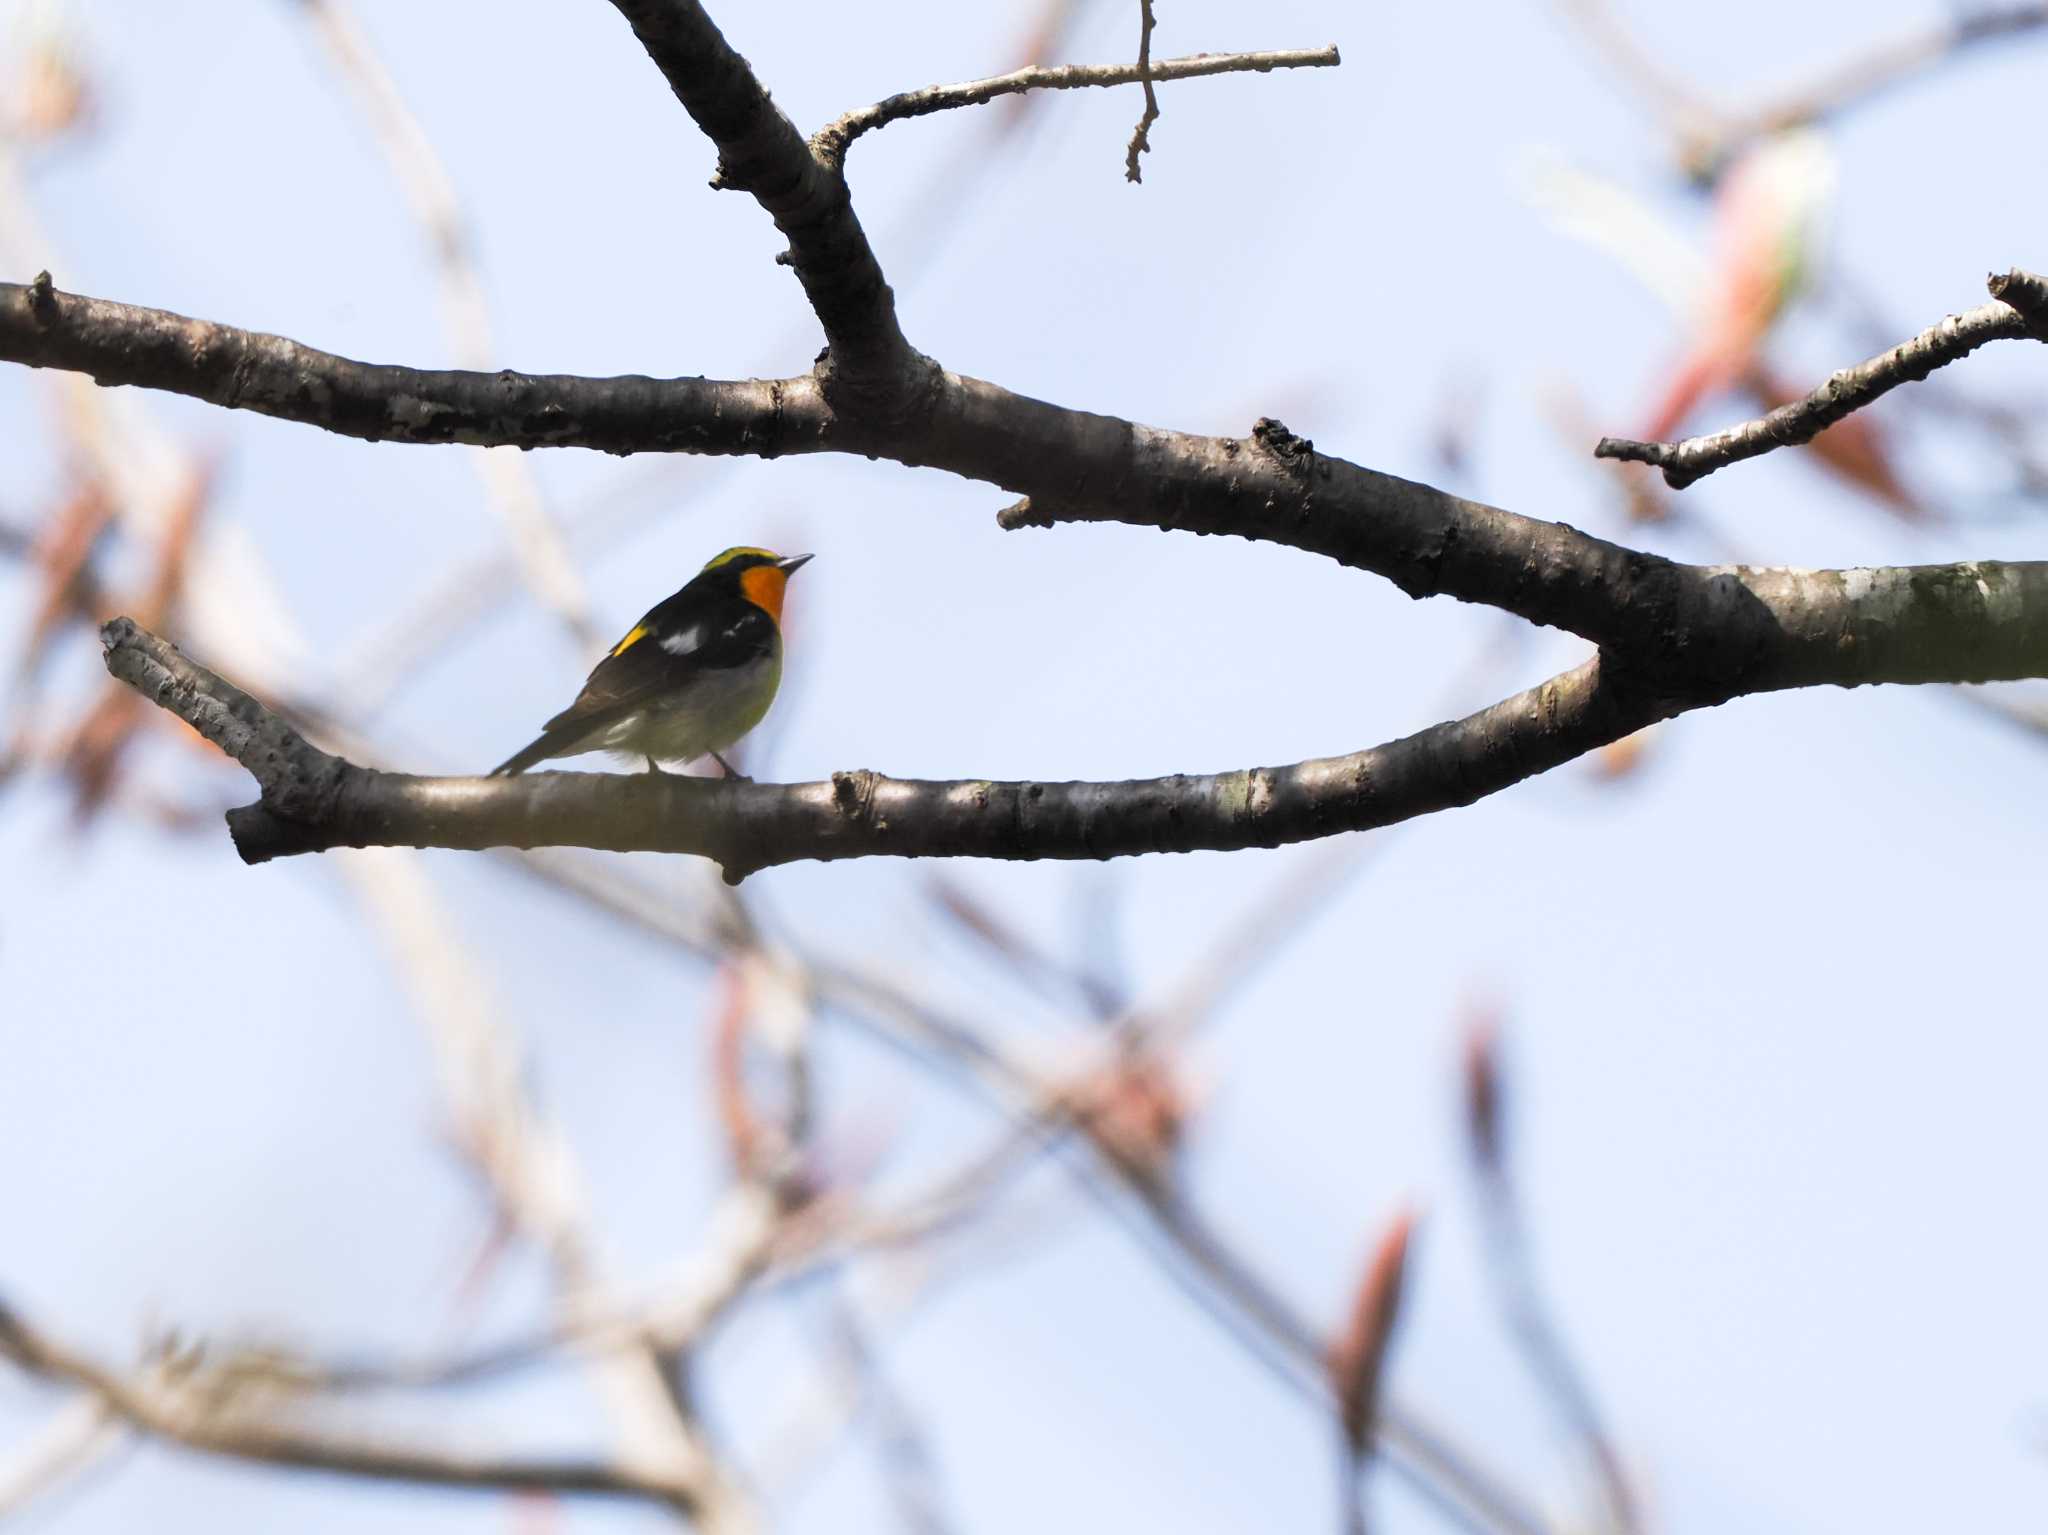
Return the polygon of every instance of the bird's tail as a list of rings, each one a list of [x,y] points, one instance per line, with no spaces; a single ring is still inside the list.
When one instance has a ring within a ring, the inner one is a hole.
[[[563,733],[547,732],[494,768],[488,776],[514,776],[522,773],[548,757],[560,754],[563,747],[568,744]]]

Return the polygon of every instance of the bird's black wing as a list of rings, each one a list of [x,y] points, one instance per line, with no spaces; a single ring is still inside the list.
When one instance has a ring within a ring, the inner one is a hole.
[[[775,641],[775,624],[762,609],[740,597],[714,607],[686,626],[668,620],[661,607],[652,611],[594,669],[574,703],[546,723],[549,731],[571,724],[591,728],[623,716],[652,699],[684,688],[698,673],[743,665],[765,654]]]
[[[574,703],[547,722],[539,738],[494,771],[494,776],[518,773],[548,757],[560,754],[590,734],[626,717],[655,700],[675,694],[704,672],[744,665],[768,653],[776,641],[775,623],[763,609],[741,597],[712,604],[692,622],[684,623],[671,611],[678,599],[672,598],[647,614],[593,670]]]

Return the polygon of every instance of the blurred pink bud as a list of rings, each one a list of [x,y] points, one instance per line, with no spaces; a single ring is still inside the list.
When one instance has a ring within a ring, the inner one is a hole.
[[[1468,1028],[1464,1047],[1463,1078],[1467,1127],[1475,1156],[1486,1166],[1498,1165],[1501,1153],[1502,1085],[1498,1062],[1499,1019],[1491,1008],[1476,1010]]]
[[[29,145],[48,143],[89,124],[93,115],[93,94],[73,47],[59,31],[44,27],[23,51],[15,84],[12,128]]]
[[[1594,769],[1601,778],[1611,781],[1623,779],[1639,771],[1644,764],[1656,726],[1650,726],[1632,733],[1599,749],[1592,759]]]
[[[1371,1255],[1355,1297],[1347,1325],[1329,1351],[1328,1367],[1346,1441],[1356,1452],[1365,1451],[1376,1418],[1387,1353],[1400,1310],[1411,1239],[1415,1223],[1413,1212],[1403,1207],[1392,1219]]]
[[[1824,140],[1812,129],[1797,129],[1760,140],[1728,169],[1716,190],[1714,265],[1688,343],[1639,435],[1646,440],[1669,440],[1704,399],[1733,385],[1749,369],[1764,338],[1813,277],[1824,215],[1833,191],[1834,163]]]
[[[1107,1066],[1082,1088],[1086,1127],[1098,1143],[1126,1165],[1151,1177],[1163,1173],[1180,1145],[1192,1108],[1190,1092],[1174,1062],[1153,1049],[1139,1048]]]

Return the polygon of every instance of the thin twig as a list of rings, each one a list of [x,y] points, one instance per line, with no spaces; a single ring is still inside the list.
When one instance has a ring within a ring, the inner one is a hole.
[[[65,1403],[0,1466],[0,1523],[16,1515],[29,1505],[103,1460],[113,1450],[128,1439],[116,1414],[94,1393],[80,1392]]]
[[[1725,115],[1691,88],[1687,81],[1672,72],[1619,21],[1607,0],[1555,0],[1559,8],[1576,23],[1583,34],[1645,102],[1666,119],[1681,144],[1702,141],[1720,128]]]
[[[944,1234],[972,1213],[971,1204],[1002,1189],[1020,1165],[1019,1150],[1040,1151],[1078,1121],[1083,1102],[1064,1084],[1085,1076],[1116,1038],[1093,1037],[1084,1070],[1043,1078],[965,1019],[943,1013],[906,991],[897,976],[855,971],[800,952],[793,957],[821,1006],[914,1058],[966,1080],[1012,1117],[996,1142],[891,1214],[859,1215],[817,1232],[792,1227],[793,1249],[779,1256],[769,1282],[781,1282],[843,1260],[859,1248],[896,1248]],[[1165,1182],[1102,1153],[1104,1207],[1120,1218],[1177,1283],[1278,1379],[1320,1405],[1329,1403],[1320,1337],[1252,1273]],[[1459,1526],[1475,1531],[1541,1535],[1545,1527],[1538,1515],[1520,1506],[1509,1488],[1445,1433],[1402,1404],[1391,1403],[1381,1418],[1392,1467]],[[714,957],[707,929],[695,915],[658,900],[593,858],[527,854],[511,861],[699,959]],[[591,1348],[640,1331],[673,1340],[677,1323],[686,1331],[705,1291],[686,1279],[642,1306],[607,1311],[575,1340]],[[538,1339],[505,1351],[514,1366],[542,1359],[555,1340]],[[1105,1182],[1112,1174],[1136,1197],[1136,1209]],[[707,1240],[706,1251],[728,1250],[733,1244]]]
[[[1951,59],[1975,45],[2048,27],[2048,4],[2032,3],[1951,8],[1959,14],[1875,45],[1760,106],[1739,113],[1712,103],[1669,69],[1616,18],[1605,0],[1558,0],[1564,10],[1669,127],[1683,168],[1698,178],[1711,181],[1746,146],[1773,133],[1840,114]]]
[[[1952,17],[1934,22],[1919,31],[1877,44],[1774,101],[1721,123],[1711,139],[1695,147],[1693,156],[1700,170],[1710,174],[1749,142],[1791,127],[1834,116],[1949,60],[1973,46],[2048,28],[2048,4],[2032,3],[2005,5],[1952,5]]]
[[[531,1100],[518,1044],[491,997],[479,966],[444,915],[431,883],[415,861],[372,850],[343,860],[342,867],[390,949],[436,1055],[458,1145],[478,1169],[507,1225],[535,1244],[549,1261],[561,1329],[572,1330],[583,1315],[585,1297],[602,1284],[585,1199],[565,1140]],[[705,1522],[734,1532],[752,1527],[753,1519],[734,1483],[709,1453],[701,1427],[671,1384],[667,1356],[642,1333],[589,1356],[591,1383],[604,1402],[621,1442],[620,1459],[664,1470],[669,1479],[690,1485]]]
[[[885,1369],[863,1318],[852,1297],[836,1289],[829,1302],[832,1342],[864,1389],[861,1393],[887,1480],[904,1528],[914,1535],[941,1535],[958,1525],[946,1509],[941,1476],[927,1434]]]
[[[1543,1294],[1508,1148],[1504,1084],[1498,1058],[1497,1032],[1491,1019],[1481,1019],[1472,1030],[1466,1044],[1465,1075],[1467,1140],[1478,1182],[1480,1214],[1489,1257],[1487,1273],[1504,1318],[1537,1383],[1589,1463],[1606,1509],[1606,1527],[1620,1535],[1631,1535],[1641,1527],[1638,1503],[1617,1447],[1592,1392]]]
[[[1760,417],[1716,433],[1668,442],[1645,442],[1604,436],[1595,448],[1595,457],[1648,464],[1661,469],[1668,485],[1680,490],[1721,468],[1788,446],[1806,443],[1831,425],[1904,383],[1918,381],[1996,339],[2048,340],[2048,278],[2016,269],[1987,279],[1994,301],[1945,319],[1911,339],[1860,364],[1837,371],[1811,393]]]
[[[32,1327],[15,1311],[0,1303],[0,1352],[29,1373],[84,1388],[135,1429],[188,1448],[230,1458],[319,1470],[374,1479],[456,1487],[623,1495],[655,1500],[689,1513],[697,1509],[696,1488],[672,1474],[623,1461],[529,1458],[459,1446],[424,1444],[417,1435],[378,1437],[311,1424],[292,1418],[258,1374],[238,1376],[231,1360],[216,1368],[171,1358],[132,1376],[116,1373]]]
[[[1127,149],[1126,164],[1127,182],[1141,183],[1140,156],[1150,150],[1149,133],[1152,125],[1160,116],[1150,58],[1152,38],[1156,23],[1153,0],[1140,0],[1141,28],[1137,65],[1138,78],[1142,81],[1145,100],[1144,111],[1135,127]]]
[[[629,1300],[595,1288],[577,1297],[544,1329],[444,1357],[405,1359],[353,1357],[295,1358],[279,1363],[278,1370],[304,1389],[337,1392],[438,1389],[473,1385],[493,1378],[582,1358],[599,1359],[650,1351],[665,1358],[693,1350],[704,1342],[756,1280],[766,1275],[784,1240],[781,1201],[759,1184],[737,1184],[714,1208],[694,1249],[649,1289],[651,1298]],[[787,1271],[805,1274],[821,1260],[804,1251],[792,1254]]]
[[[1278,1379],[1320,1406],[1332,1405],[1322,1337],[1204,1222],[1170,1179],[1157,1177],[1153,1167],[1122,1155],[1113,1141],[1091,1135],[1087,1142],[1095,1154],[1086,1180],[1105,1208],[1162,1261],[1163,1271]],[[1048,1076],[1034,1069],[966,1020],[938,1012],[913,998],[891,979],[857,976],[811,961],[811,973],[821,1000],[967,1077],[1005,1106],[1014,1123],[992,1155],[968,1165],[984,1173],[1007,1156],[1012,1137],[1022,1133],[1044,1143],[1068,1127],[1086,1129],[1089,1099],[1068,1086],[1074,1074]],[[1378,1423],[1392,1468],[1461,1527],[1477,1532],[1542,1535],[1546,1526],[1503,1482],[1412,1409],[1387,1402]],[[1090,1041],[1089,1061],[1100,1060],[1103,1038]]]
[[[1115,1162],[1105,1162],[1148,1217],[1152,1232],[1182,1261],[1166,1265],[1166,1272],[1281,1381],[1320,1407],[1335,1411],[1321,1336],[1173,1188],[1156,1180],[1131,1179]],[[1382,1402],[1377,1418],[1378,1448],[1386,1453],[1389,1466],[1460,1528],[1503,1535],[1549,1535],[1549,1526],[1504,1483],[1459,1449],[1434,1424],[1395,1402]]]
[[[1191,55],[1147,65],[1104,65],[1030,66],[991,78],[907,91],[843,115],[811,138],[812,151],[832,164],[842,164],[852,142],[864,134],[894,122],[951,109],[982,105],[1001,97],[1037,90],[1061,90],[1115,86],[1140,82],[1163,82],[1224,74],[1336,66],[1342,61],[1335,45],[1317,49]]]

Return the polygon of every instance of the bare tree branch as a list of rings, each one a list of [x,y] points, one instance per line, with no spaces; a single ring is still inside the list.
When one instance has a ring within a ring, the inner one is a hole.
[[[2048,28],[2048,5],[2031,0],[2021,4],[1951,5],[1949,16],[1928,24],[1921,30],[1875,45],[1778,100],[1720,125],[1710,142],[1694,149],[1693,159],[1709,171],[1751,141],[1785,129],[1839,114],[1977,45]]]
[[[952,109],[981,105],[1004,96],[1036,90],[1062,90],[1123,85],[1147,79],[1147,71],[1139,65],[1071,66],[1031,66],[977,81],[927,87],[894,95],[867,107],[844,114],[812,137],[811,150],[829,164],[842,165],[851,143],[864,134],[897,121]],[[1336,66],[1342,62],[1336,45],[1316,49],[1192,55],[1151,64],[1148,78],[1156,83],[1222,74]]]
[[[65,294],[51,287],[47,272],[30,285],[0,284],[0,359],[85,373],[103,385],[140,385],[299,422],[370,441],[526,446],[579,446],[617,453],[656,451],[777,454],[805,450],[804,440],[820,434],[831,418],[813,379],[732,382],[628,376],[606,379],[416,369],[354,362],[280,338],[152,310]]]
[[[788,1241],[783,1220],[788,1213],[775,1191],[758,1182],[739,1182],[715,1206],[696,1247],[654,1286],[653,1298],[629,1297],[601,1287],[579,1295],[550,1326],[462,1353],[400,1360],[356,1357],[293,1360],[283,1369],[292,1381],[312,1391],[349,1392],[434,1389],[463,1386],[549,1364],[611,1356],[630,1362],[650,1352],[666,1357],[689,1351],[702,1344],[756,1281],[770,1272]],[[803,1245],[782,1260],[792,1272],[808,1272],[822,1262],[821,1251]]]
[[[833,1342],[862,1386],[861,1393],[894,1504],[904,1529],[912,1535],[944,1535],[960,1526],[947,1505],[943,1481],[924,1428],[881,1362],[879,1352],[852,1297],[842,1291],[831,1296],[828,1322]]]
[[[1595,457],[1642,463],[1660,468],[1669,486],[1680,490],[1721,468],[1783,447],[1807,443],[1828,427],[1902,384],[1919,381],[1995,339],[2048,340],[2048,278],[2015,268],[1987,279],[1994,301],[1943,320],[1909,340],[1858,365],[1837,371],[1814,391],[1763,416],[1713,434],[1671,442],[1644,442],[1604,436],[1595,448]]]
[[[0,1464],[0,1523],[18,1515],[25,1507],[81,1475],[130,1438],[103,1400],[91,1392],[78,1392]]]
[[[281,340],[55,293],[47,278],[27,290],[0,286],[0,356],[162,387],[366,437],[721,453],[854,452],[951,469],[1026,495],[1008,525],[1099,518],[1284,541],[1390,577],[1414,594],[1449,593],[1586,635],[1607,651],[1518,698],[1374,751],[1283,769],[1121,784],[919,784],[852,772],[813,786],[675,784],[553,773],[510,786],[374,772],[318,750],[262,704],[129,623],[108,626],[108,668],[245,763],[263,798],[230,820],[245,856],[460,836],[452,845],[671,846],[720,858],[731,877],[787,858],[956,853],[1067,857],[1294,840],[1468,802],[1655,718],[1771,686],[2033,673],[2048,652],[2041,568],[1983,565],[1875,572],[1759,572],[1682,566],[1330,459],[1269,421],[1246,440],[1189,437],[1046,405],[940,370],[904,342],[886,281],[851,208],[837,158],[803,142],[694,0],[613,0],[720,153],[722,182],[747,187],[776,218],[832,349],[812,375],[778,382],[592,380],[368,368]],[[118,1377],[37,1337],[0,1307],[0,1349],[53,1377],[73,1380],[143,1429],[219,1453],[434,1482],[636,1493],[702,1514],[705,1486],[641,1464],[513,1463],[328,1435],[171,1373]],[[743,1218],[669,1321],[691,1342],[773,1257],[780,1212],[767,1189],[743,1182]],[[1104,1158],[1219,1287],[1257,1284],[1184,1214],[1157,1168],[1121,1152],[1080,1107],[1062,1107],[1092,1134]],[[1481,1479],[1433,1465],[1424,1434],[1419,1478],[1478,1524],[1531,1527]],[[1140,61],[1148,108],[1130,149],[1131,180],[1156,108],[1148,0]],[[1319,1346],[1283,1309],[1273,1329],[1304,1374]],[[621,1336],[564,1326],[600,1346],[641,1351],[658,1329],[643,1317]],[[789,1142],[803,1140],[802,1086],[792,1082]],[[1386,1431],[1397,1449],[1416,1433],[1391,1411]],[[792,1078],[804,1073],[800,1042],[789,1047]]]
[[[1557,9],[1564,13],[1619,74],[1675,130],[1682,143],[1703,142],[1721,127],[1725,115],[1692,88],[1689,82],[1667,69],[1663,61],[1614,16],[1607,0],[1554,0]]]
[[[882,1221],[879,1229],[852,1233],[854,1240],[896,1241],[907,1224],[914,1233],[956,1219],[963,1185],[984,1185],[1009,1155],[1015,1135],[1041,1145],[1068,1128],[1082,1132],[1102,1175],[1092,1180],[1105,1208],[1134,1234],[1167,1275],[1282,1382],[1319,1407],[1335,1407],[1323,1336],[1202,1218],[1171,1177],[1159,1177],[1153,1163],[1128,1156],[1113,1137],[1098,1133],[1097,1098],[1072,1089],[1077,1074],[1047,1075],[970,1021],[934,1008],[909,994],[893,977],[860,975],[813,959],[806,968],[820,999],[890,1042],[965,1076],[1004,1105],[1015,1121],[1002,1143],[962,1167],[932,1202],[917,1199],[906,1222]],[[1386,1401],[1376,1427],[1392,1468],[1455,1525],[1479,1535],[1545,1535],[1545,1521],[1524,1505],[1501,1478],[1423,1415],[1400,1403]],[[1095,1037],[1083,1082],[1125,1042]]]
[[[566,1140],[538,1107],[526,1083],[516,1037],[493,1003],[483,973],[438,906],[430,882],[415,860],[373,851],[349,856],[342,866],[397,963],[439,1062],[455,1138],[487,1187],[497,1218],[541,1250],[552,1272],[559,1329],[569,1334],[583,1321],[602,1278],[587,1205]],[[674,1383],[673,1359],[642,1332],[587,1356],[589,1381],[614,1422],[618,1458],[690,1486],[700,1525],[708,1532],[739,1535],[756,1527],[755,1515],[737,1485],[708,1449],[702,1424]]]
[[[1113,1157],[1103,1161],[1140,1205],[1157,1235],[1170,1244],[1180,1263],[1167,1265],[1166,1272],[1203,1306],[1230,1308],[1226,1324],[1279,1379],[1320,1406],[1342,1411],[1330,1379],[1324,1338],[1206,1223],[1193,1206],[1167,1183],[1135,1177]],[[1548,1535],[1547,1523],[1490,1471],[1473,1462],[1427,1419],[1391,1401],[1383,1402],[1375,1423],[1376,1449],[1387,1454],[1389,1465],[1454,1524],[1482,1535]]]
[[[879,381],[893,394],[914,355],[899,328],[892,293],[854,210],[842,174],[813,153],[803,136],[775,105],[745,59],[733,50],[696,0],[613,0],[687,112],[718,149],[717,185],[749,191],[790,242],[788,259],[827,335],[832,361],[825,373],[828,393],[841,373],[851,373],[865,388]]]
[[[938,373],[921,415],[896,421],[836,412],[816,378],[737,382],[430,372],[352,362],[277,338],[59,292],[43,280],[31,286],[0,285],[0,358],[77,369],[105,383],[144,383],[361,437],[722,453],[853,452],[949,470],[1027,493],[1002,519],[1010,527],[1096,519],[1284,543],[1383,575],[1413,597],[1442,594],[1484,603],[1631,653],[1631,663],[1719,680],[1744,675],[1769,642],[1770,620],[1723,573],[1671,562],[1325,455],[1275,421],[1260,421],[1247,439],[1200,437],[1063,408],[952,373]],[[1981,680],[2035,673],[1994,668],[1973,676],[1943,675],[1939,660],[1914,677],[1834,670],[1808,681]]]
[[[104,384],[141,384],[367,439],[762,455],[836,450],[945,469],[1026,495],[1002,520],[1009,528],[1098,519],[1287,543],[1385,576],[1413,596],[1444,594],[1490,603],[1602,643],[1649,638],[1672,623],[1671,605],[1688,599],[1676,567],[1564,527],[1515,515],[1320,453],[1277,421],[1262,420],[1244,440],[1178,433],[1033,400],[980,380],[934,370],[921,413],[898,419],[837,411],[816,375],[776,381],[578,377],[420,370],[350,361],[281,338],[56,291],[44,277],[28,287],[0,283],[0,359],[76,370]]]
[[[817,1228],[827,1208],[815,1205],[787,1234],[770,1280],[789,1280],[846,1259],[852,1250],[923,1241],[965,1219],[969,1203],[1000,1188],[1024,1151],[1048,1147],[1064,1130],[1090,1131],[1093,1098],[1072,1089],[1124,1047],[1132,1014],[1104,1037],[1091,1036],[1089,1061],[1078,1073],[1049,1075],[1021,1060],[981,1027],[915,996],[896,975],[847,967],[797,951],[802,986],[842,1020],[974,1087],[1014,1116],[1001,1138],[895,1210],[835,1219]],[[1259,1362],[1319,1406],[1330,1403],[1321,1336],[1211,1230],[1173,1186],[1145,1164],[1116,1155],[1114,1144],[1089,1133],[1104,1175],[1131,1192],[1145,1219],[1126,1223],[1171,1278],[1220,1319]],[[1520,1502],[1503,1479],[1426,1417],[1399,1402],[1388,1402],[1380,1424],[1392,1467],[1457,1526],[1482,1534],[1543,1535],[1544,1522]],[[582,855],[510,855],[509,863],[564,885],[647,934],[699,959],[708,958],[706,933],[693,915]],[[746,1244],[720,1240],[726,1219],[715,1217],[698,1259],[650,1304],[604,1312],[569,1342],[597,1348],[645,1332],[673,1342],[675,1325],[691,1326],[718,1312],[704,1307],[708,1264]],[[1174,989],[1174,1000],[1137,1011],[1165,1020],[1215,984],[1214,975]],[[480,1371],[531,1362],[549,1345],[544,1339],[500,1361],[479,1359]],[[1267,920],[1262,902],[1254,928]],[[1114,1214],[1126,1202],[1107,1199]]]
[[[2048,3],[1952,5],[1950,16],[1872,46],[1825,71],[1807,83],[1751,110],[1735,112],[1708,101],[1623,25],[1603,0],[1559,0],[1559,5],[1673,132],[1681,163],[1691,175],[1711,181],[1746,146],[1770,134],[1837,115],[1960,54],[1971,46],[2048,28]]]
[[[837,774],[830,782],[783,786],[663,775],[541,773],[506,779],[420,778],[360,768],[316,749],[280,717],[146,631],[118,618],[104,629],[110,670],[200,731],[257,776],[264,798],[229,817],[237,848],[248,862],[339,846],[578,846],[696,853],[716,859],[730,879],[790,859],[869,856],[1105,857],[1129,853],[1270,845],[1391,822],[1470,801],[1638,728],[1658,711],[1650,698],[1603,685],[1598,660],[1478,714],[1368,752],[1280,769],[1111,783],[918,782],[863,771]]]
[[[423,1446],[415,1436],[374,1437],[293,1420],[256,1374],[237,1379],[232,1361],[215,1368],[170,1359],[130,1377],[121,1375],[31,1327],[12,1309],[0,1303],[0,1352],[27,1372],[87,1389],[136,1429],[195,1450],[227,1457],[384,1480],[456,1487],[624,1495],[657,1501],[689,1515],[696,1509],[695,1489],[686,1481],[656,1470],[622,1462],[508,1457],[458,1446]]]
[[[1510,1160],[1505,1127],[1505,1095],[1499,1062],[1497,1027],[1492,1017],[1481,1017],[1468,1034],[1464,1061],[1467,1139],[1479,1185],[1481,1221],[1489,1258],[1487,1273],[1508,1326],[1539,1385],[1573,1440],[1583,1449],[1604,1503],[1604,1527],[1619,1535],[1633,1535],[1643,1527],[1637,1497],[1590,1386],[1543,1294],[1518,1185]]]
[[[830,781],[781,786],[656,774],[537,773],[517,778],[426,778],[367,770],[321,751],[273,711],[124,618],[102,629],[108,670],[198,730],[257,777],[262,799],[228,815],[236,847],[247,862],[341,846],[534,847],[555,845],[693,853],[716,859],[731,881],[778,862],[869,856],[977,856],[1038,859],[1267,846],[1377,827],[1474,801],[1675,714],[1747,693],[1821,684],[1972,682],[2048,675],[2048,561],[1844,571],[1674,567],[1696,584],[1700,609],[1649,652],[1600,657],[1479,712],[1366,751],[1278,768],[1104,783],[897,780],[868,770],[836,773]]]
[[[257,773],[265,798],[230,821],[245,858],[340,845],[576,845],[702,852],[733,876],[789,858],[880,853],[1060,857],[1261,845],[1377,825],[1474,799],[1675,712],[1766,688],[1825,682],[1972,680],[2038,674],[2041,627],[2032,566],[1971,566],[1919,572],[1754,572],[1682,566],[1319,455],[1277,422],[1261,421],[1248,441],[1192,437],[1058,408],[928,366],[903,347],[873,263],[835,171],[819,194],[820,164],[695,3],[616,0],[691,112],[790,231],[798,261],[836,259],[867,367],[896,369],[911,411],[840,410],[827,399],[832,370],[781,383],[544,379],[375,368],[311,352],[290,342],[56,293],[50,282],[0,290],[0,355],[88,370],[105,382],[152,382],[372,436],[761,452],[842,449],[955,470],[1026,492],[1006,526],[1101,518],[1275,539],[1384,574],[1414,595],[1446,592],[1583,634],[1608,654],[1515,699],[1372,751],[1271,770],[1106,784],[913,783],[862,771],[803,786],[628,782],[565,773],[495,784],[372,773],[316,751],[246,697],[161,646],[148,658],[132,626],[110,642],[109,664],[178,704]],[[772,171],[794,180],[772,192],[761,178]]]

